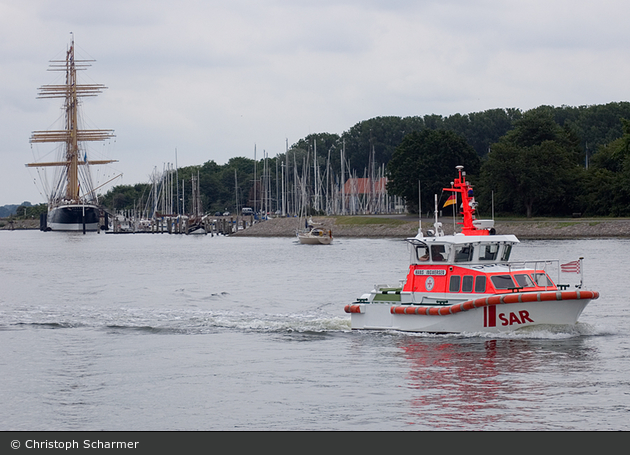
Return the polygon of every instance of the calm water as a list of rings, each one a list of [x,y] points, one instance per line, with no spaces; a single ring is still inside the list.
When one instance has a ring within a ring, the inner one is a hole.
[[[472,334],[452,335],[352,332],[342,307],[376,284],[394,284],[406,274],[408,255],[405,241],[395,240],[336,239],[332,246],[299,245],[291,238],[240,238],[154,234],[125,235],[46,233],[35,231],[0,232],[0,372],[0,430],[630,430],[630,312],[628,303],[630,240],[525,241],[515,250],[513,258],[573,260],[585,256],[586,287],[599,290],[602,296],[587,307],[578,325],[506,335]]]

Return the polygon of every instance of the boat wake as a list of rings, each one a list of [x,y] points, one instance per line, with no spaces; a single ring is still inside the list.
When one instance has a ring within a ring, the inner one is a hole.
[[[51,314],[40,314],[40,320],[14,320],[0,326],[0,330],[51,329],[89,329],[104,330],[110,333],[167,334],[208,334],[228,331],[277,334],[304,333],[350,332],[350,320],[345,317],[336,317],[324,314],[263,314],[256,312],[206,311],[196,309],[150,312],[145,309],[128,308],[119,310],[115,313],[88,314],[84,313],[70,318],[63,318],[69,315]]]

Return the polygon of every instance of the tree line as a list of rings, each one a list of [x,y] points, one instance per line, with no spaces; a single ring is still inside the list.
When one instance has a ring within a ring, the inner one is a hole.
[[[205,212],[234,211],[245,205],[278,212],[283,202],[289,208],[307,190],[311,202],[317,182],[327,190],[340,185],[350,176],[373,177],[383,168],[389,180],[388,193],[406,198],[407,209],[415,213],[420,208],[418,194],[422,195],[422,211],[433,207],[433,195],[453,179],[455,165],[463,164],[475,188],[475,195],[482,211],[494,207],[497,215],[562,216],[580,213],[585,216],[626,216],[630,214],[630,181],[628,177],[630,132],[626,119],[630,119],[630,102],[617,102],[603,105],[571,107],[542,106],[528,111],[511,108],[447,116],[431,115],[412,117],[378,117],[360,122],[342,134],[326,133],[311,134],[272,157],[264,155],[255,159],[235,157],[222,166],[211,160],[201,165],[177,169],[178,179],[177,186],[182,212],[187,212],[192,201],[192,178],[198,176],[201,201]],[[100,199],[112,211],[137,209],[146,205],[156,185],[150,182],[114,187]]]

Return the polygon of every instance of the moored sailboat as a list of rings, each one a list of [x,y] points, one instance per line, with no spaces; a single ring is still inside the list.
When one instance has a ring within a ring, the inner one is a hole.
[[[61,143],[59,161],[28,163],[27,167],[43,168],[54,167],[58,168],[52,187],[48,190],[48,211],[45,219],[40,224],[42,230],[65,231],[95,231],[99,229],[102,210],[98,202],[90,171],[90,166],[112,163],[118,160],[90,160],[83,143],[91,141],[103,141],[114,137],[113,130],[89,129],[80,129],[79,99],[88,96],[95,96],[107,87],[101,84],[78,84],[76,71],[86,69],[93,60],[76,60],[74,55],[75,47],[73,38],[64,60],[52,60],[49,70],[65,72],[65,83],[39,87],[38,98],[49,99],[64,99],[63,107],[65,115],[63,129],[32,132],[30,143]]]
[[[305,228],[296,232],[298,239],[301,244],[320,245],[328,245],[332,243],[333,239],[332,231],[330,229],[326,229],[319,223],[314,223],[311,217],[309,220],[305,222]]]

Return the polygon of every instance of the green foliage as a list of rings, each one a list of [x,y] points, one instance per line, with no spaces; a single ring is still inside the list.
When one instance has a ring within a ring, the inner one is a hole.
[[[399,226],[406,223],[408,221],[397,219],[377,217],[353,216],[336,216],[335,219],[335,224],[339,225],[352,226],[367,226],[376,225]]]
[[[119,185],[114,187],[103,196],[100,201],[103,205],[111,210],[128,210],[133,209],[142,210],[148,199],[151,188],[150,184],[141,183],[133,185]]]
[[[515,123],[515,128],[509,132],[494,145],[483,163],[480,181],[481,192],[477,194],[482,205],[487,207],[493,191],[495,206],[498,212],[509,213],[525,213],[528,218],[534,215],[559,215],[572,213],[575,208],[573,190],[576,176],[580,171],[577,160],[576,145],[572,134],[558,125],[549,114],[543,110],[535,110],[527,113]]]
[[[388,193],[404,197],[411,212],[418,212],[419,183],[421,187],[422,206],[427,207],[434,207],[434,194],[441,194],[444,187],[448,187],[452,179],[457,165],[464,165],[466,170],[470,174],[478,174],[480,161],[476,152],[463,138],[451,131],[426,129],[420,132],[414,132],[407,135],[395,152],[387,167],[389,181],[387,187]]]
[[[36,205],[21,205],[17,207],[14,219],[39,219],[40,213],[47,213],[47,204],[44,203]]]
[[[619,138],[623,135],[623,129],[619,119],[626,118],[630,118],[630,102],[614,102],[603,105],[582,106],[576,107],[563,106],[554,108],[550,107],[546,107],[553,115],[555,121],[561,126],[568,126],[574,129],[580,140],[580,146],[583,151],[588,150],[589,155],[595,153],[599,148],[608,144]]]
[[[313,189],[313,157],[316,148],[321,177],[328,171],[332,182],[339,182],[342,149],[344,150],[346,179],[352,170],[359,178],[385,165],[390,178],[389,193],[405,197],[411,211],[418,211],[418,180],[422,182],[422,210],[433,209],[433,195],[449,184],[455,173],[455,165],[463,165],[475,186],[475,195],[484,214],[490,211],[493,195],[497,214],[555,216],[579,212],[585,215],[630,215],[630,122],[630,102],[619,102],[602,105],[571,107],[542,106],[526,112],[513,108],[444,116],[434,114],[410,117],[383,116],[359,122],[340,135],[332,133],[316,133],[299,140],[284,152],[271,159],[260,153],[256,160],[240,157],[232,158],[227,164],[219,165],[211,160],[201,165],[177,169],[177,187],[186,212],[191,210],[193,177],[199,176],[203,209],[206,213],[227,210],[234,212],[237,206],[254,206],[254,196],[258,209],[262,205],[260,196],[264,185],[271,181],[272,199],[277,197],[275,183],[279,174],[284,171],[294,183],[293,175],[306,176],[307,192]],[[145,209],[151,196],[152,184],[145,183],[129,186],[116,186],[101,199],[110,210]],[[287,199],[295,201],[298,190],[289,188],[293,195]],[[480,173],[480,157],[484,171]],[[277,206],[274,199],[270,208]]]
[[[630,122],[625,119],[621,119],[623,130],[623,136],[606,145],[600,147],[598,151],[591,159],[589,168],[586,172],[582,184],[583,191],[578,195],[577,199],[583,212],[590,215],[605,216],[630,216]]]
[[[446,117],[434,114],[421,117],[378,117],[360,122],[341,135],[340,140],[342,144],[336,147],[345,146],[345,155],[352,168],[359,169],[369,168],[372,158],[375,162],[377,167],[382,163],[387,164],[392,157],[396,148],[408,134],[425,130],[446,130],[454,132],[465,139],[476,151],[479,156],[483,156],[487,153],[489,146],[510,130],[514,121],[521,117],[521,111],[517,109],[492,109],[487,111],[467,114],[456,114]]]
[[[403,118],[390,116],[391,117],[378,117],[360,122],[352,127],[341,136],[342,145],[345,149],[345,158],[350,167],[359,171],[370,169],[373,161],[378,169],[381,163],[387,164],[392,157],[395,149],[407,134],[425,129],[424,120],[420,117],[407,117]]]

